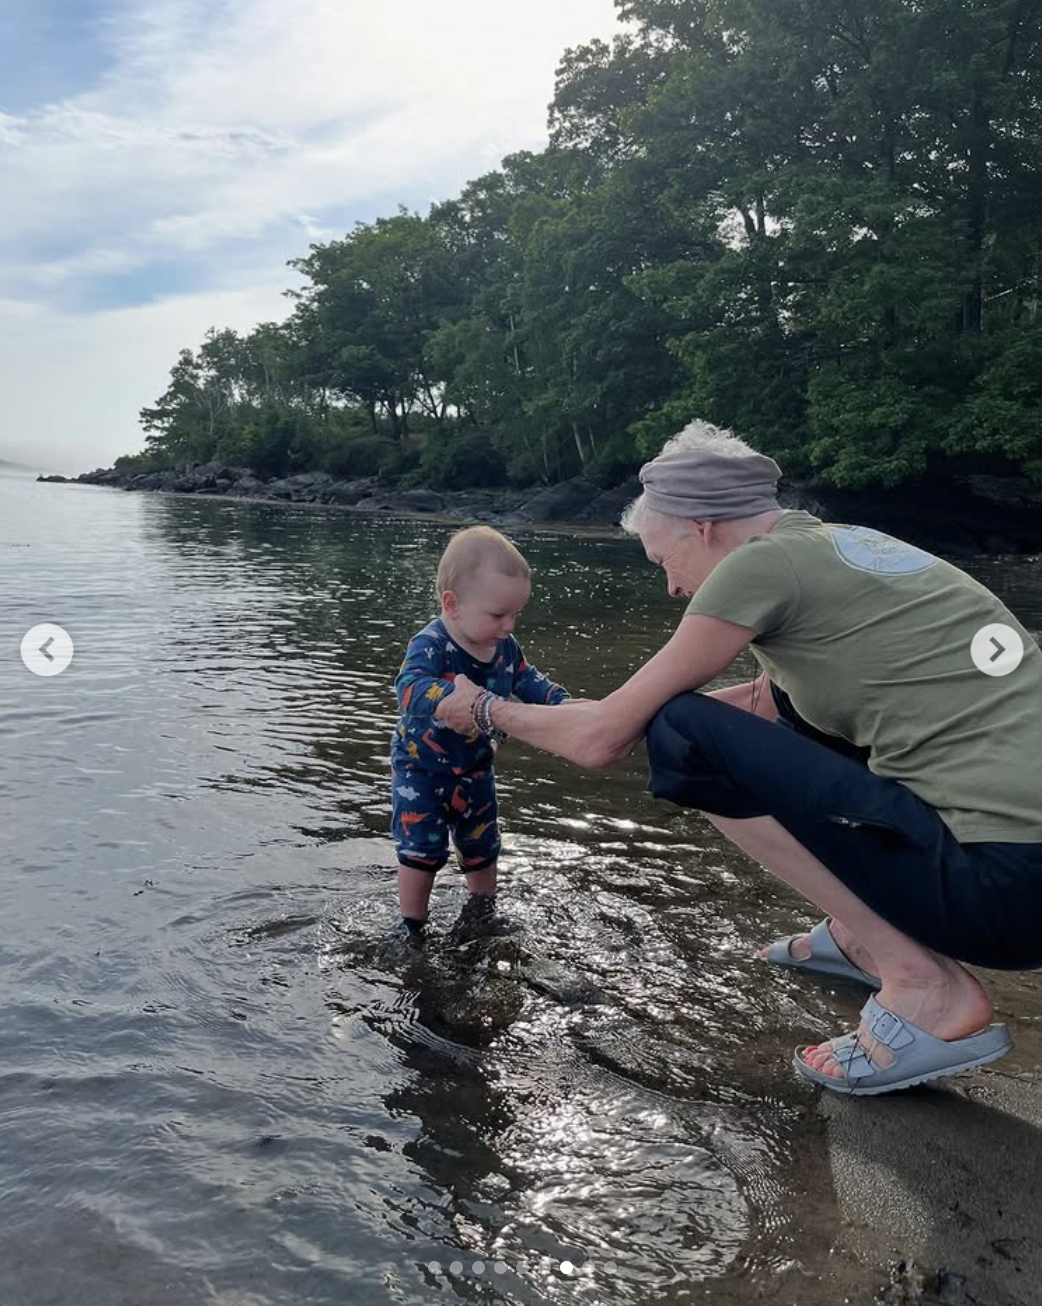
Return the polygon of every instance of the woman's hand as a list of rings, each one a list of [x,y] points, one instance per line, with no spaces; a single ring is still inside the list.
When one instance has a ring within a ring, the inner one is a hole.
[[[471,712],[472,705],[482,691],[464,675],[458,675],[453,682],[453,692],[441,698],[434,715],[440,721],[456,732],[469,737],[475,735],[475,730]]]

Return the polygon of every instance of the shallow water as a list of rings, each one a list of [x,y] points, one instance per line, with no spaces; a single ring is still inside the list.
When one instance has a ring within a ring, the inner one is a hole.
[[[430,579],[450,526],[339,513],[46,485],[0,475],[0,910],[5,997],[0,1015],[0,1302],[102,1304],[207,1301],[231,1306],[460,1300],[543,1302],[838,1301],[827,1253],[833,1195],[814,1175],[821,1143],[806,1111],[813,1099],[786,1070],[791,1047],[857,1007],[765,970],[753,957],[757,942],[811,919],[797,902],[724,844],[705,820],[649,799],[640,756],[609,772],[586,773],[511,741],[498,760],[505,833],[503,896],[526,927],[535,984],[504,966],[494,976],[515,1019],[485,1031],[461,1022],[439,952],[412,969],[386,963],[374,944],[395,916],[386,762],[394,674],[406,640],[432,613]],[[521,530],[515,537],[536,568],[535,594],[518,634],[529,656],[580,695],[607,691],[660,645],[680,614],[632,542]],[[52,680],[31,677],[17,654],[23,632],[43,620],[64,625],[77,646],[72,667]],[[975,567],[1033,629],[1042,623],[1042,592],[1034,564],[1018,560]],[[436,887],[435,922],[447,930],[464,899],[459,878],[444,871]]]

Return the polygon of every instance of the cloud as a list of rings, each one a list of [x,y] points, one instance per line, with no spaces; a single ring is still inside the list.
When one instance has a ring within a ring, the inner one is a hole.
[[[22,437],[59,450],[81,446],[88,463],[137,446],[141,436],[126,422],[130,395],[134,412],[161,392],[178,347],[197,344],[210,324],[249,327],[248,312],[270,317],[286,311],[274,287],[289,283],[284,260],[306,251],[306,246],[406,203],[421,210],[497,164],[505,152],[542,146],[555,66],[565,47],[613,31],[612,0],[529,0],[523,7],[500,0],[379,0],[184,0],[106,0],[92,34],[96,71],[77,66],[75,92],[0,112],[0,293],[19,328],[15,351],[0,358],[5,407],[14,395]],[[54,372],[45,334],[91,360],[95,369],[63,418],[62,399],[33,400]],[[55,0],[40,0],[42,9],[19,8],[28,41],[34,12],[47,12],[51,44],[61,30]],[[11,453],[8,434],[0,436],[0,456]]]
[[[141,448],[143,437],[137,421],[140,408],[151,403],[165,388],[167,374],[182,347],[197,345],[211,325],[247,330],[260,321],[273,320],[285,311],[279,285],[270,284],[253,289],[167,298],[157,303],[82,315],[63,314],[60,310],[0,300],[0,357],[2,361],[4,404],[0,457],[38,470],[72,474],[111,464],[117,456]]]

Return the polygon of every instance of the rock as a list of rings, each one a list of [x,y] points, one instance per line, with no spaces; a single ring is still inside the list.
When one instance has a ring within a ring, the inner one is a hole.
[[[97,469],[93,472],[85,473],[75,479],[79,483],[93,484],[105,486],[117,486],[122,485],[126,478],[125,474],[114,468],[112,469]]]
[[[143,472],[103,468],[71,478],[78,483],[141,490],[325,504],[369,512],[442,514],[461,523],[485,522],[504,530],[548,521],[595,526],[615,526],[626,504],[641,492],[637,480],[606,490],[581,476],[554,486],[524,490],[474,489],[440,492],[425,488],[403,489],[380,485],[376,476],[338,480],[324,472],[305,472],[265,483],[252,469],[211,462],[188,469]],[[1042,544],[1042,488],[1024,478],[980,474],[901,486],[852,490],[784,479],[778,496],[783,507],[807,511],[826,520],[874,527],[932,551],[956,558],[990,554],[1037,552]],[[48,474],[36,480],[62,483],[70,478]]]
[[[601,489],[594,483],[580,477],[543,489],[519,508],[518,513],[523,521],[573,521],[577,514],[589,509],[591,505],[601,494]]]
[[[38,475],[36,479],[38,483],[71,483],[73,478],[69,478],[58,474],[52,474],[48,475]]]
[[[975,497],[996,504],[1009,504],[1032,507],[1037,510],[1042,507],[1042,488],[1025,478],[1019,477],[1003,477],[981,474],[956,478],[956,485],[965,485]]]
[[[495,515],[497,511],[496,497],[490,492],[483,493],[477,492],[469,494],[457,492],[445,495],[445,507],[454,515],[466,520],[475,520],[486,515]]]
[[[1023,499],[984,499],[974,494],[967,477],[958,482],[919,484],[851,490],[787,483],[781,501],[785,507],[801,507],[827,520],[866,526],[891,534],[931,551],[957,557],[999,552],[1014,553],[1037,548],[1041,532],[1039,505]],[[990,478],[987,487],[993,495],[999,493],[994,483],[1003,478]],[[1015,493],[1025,494],[1022,485]],[[1015,492],[1006,485],[1007,494]]]
[[[152,472],[139,475],[134,477],[122,486],[126,490],[158,491],[166,489],[176,480],[176,474],[168,472]]]
[[[229,497],[248,497],[252,498],[267,497],[267,484],[252,473],[248,473],[241,476],[222,492]]]
[[[404,509],[408,511],[427,513],[439,513],[444,509],[445,503],[443,496],[427,489],[418,488],[400,492],[397,497]]]
[[[319,502],[344,505],[350,506],[373,494],[377,486],[377,480],[374,476],[346,481],[337,481],[323,487],[319,494]]]
[[[366,511],[436,513],[444,512],[445,498],[432,490],[414,489],[412,490],[389,490],[377,492],[360,500],[356,506]]]
[[[892,1264],[890,1272],[890,1283],[878,1299],[880,1306],[947,1306],[945,1304],[971,1306],[977,1299],[966,1294],[966,1281],[962,1276],[951,1274],[942,1269],[934,1273],[924,1270],[910,1258]]]
[[[232,480],[225,465],[217,462],[211,462],[194,467],[180,475],[167,487],[175,491],[187,493],[197,493],[205,489],[211,489],[219,486],[221,482],[228,483]]]
[[[610,526],[617,525],[626,506],[643,492],[641,484],[636,478],[614,489],[603,490],[588,505],[569,519],[577,524],[602,525]]]
[[[333,482],[332,476],[324,472],[296,474],[283,479],[270,482],[266,487],[266,493],[270,497],[297,502],[312,502],[319,501],[321,493]]]

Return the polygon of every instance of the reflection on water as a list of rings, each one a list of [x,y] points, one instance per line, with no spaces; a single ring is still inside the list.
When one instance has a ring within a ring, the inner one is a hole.
[[[429,1300],[651,1302],[841,1299],[826,1253],[808,1253],[803,1234],[834,1217],[805,1093],[785,1071],[791,1045],[852,1013],[857,999],[820,994],[755,962],[755,944],[807,917],[789,896],[722,843],[705,820],[651,801],[639,756],[608,773],[586,773],[512,742],[501,754],[505,892],[527,931],[518,958],[475,957],[469,971],[436,945],[418,967],[390,963],[377,946],[395,911],[385,761],[394,705],[390,688],[406,639],[432,615],[431,577],[450,528],[437,524],[42,485],[0,476],[0,715],[1,959],[7,992],[0,1028],[0,1103],[6,1139],[0,1163],[0,1301],[100,1303],[421,1303]],[[578,694],[600,695],[658,647],[679,615],[631,542],[518,531],[535,571],[535,593],[518,635],[535,659]],[[49,619],[71,631],[77,656],[64,676],[34,682],[17,658],[23,630]],[[988,579],[1037,628],[1040,590],[1030,563],[988,564]],[[449,927],[463,900],[462,884],[445,871],[432,900],[439,929]]]

